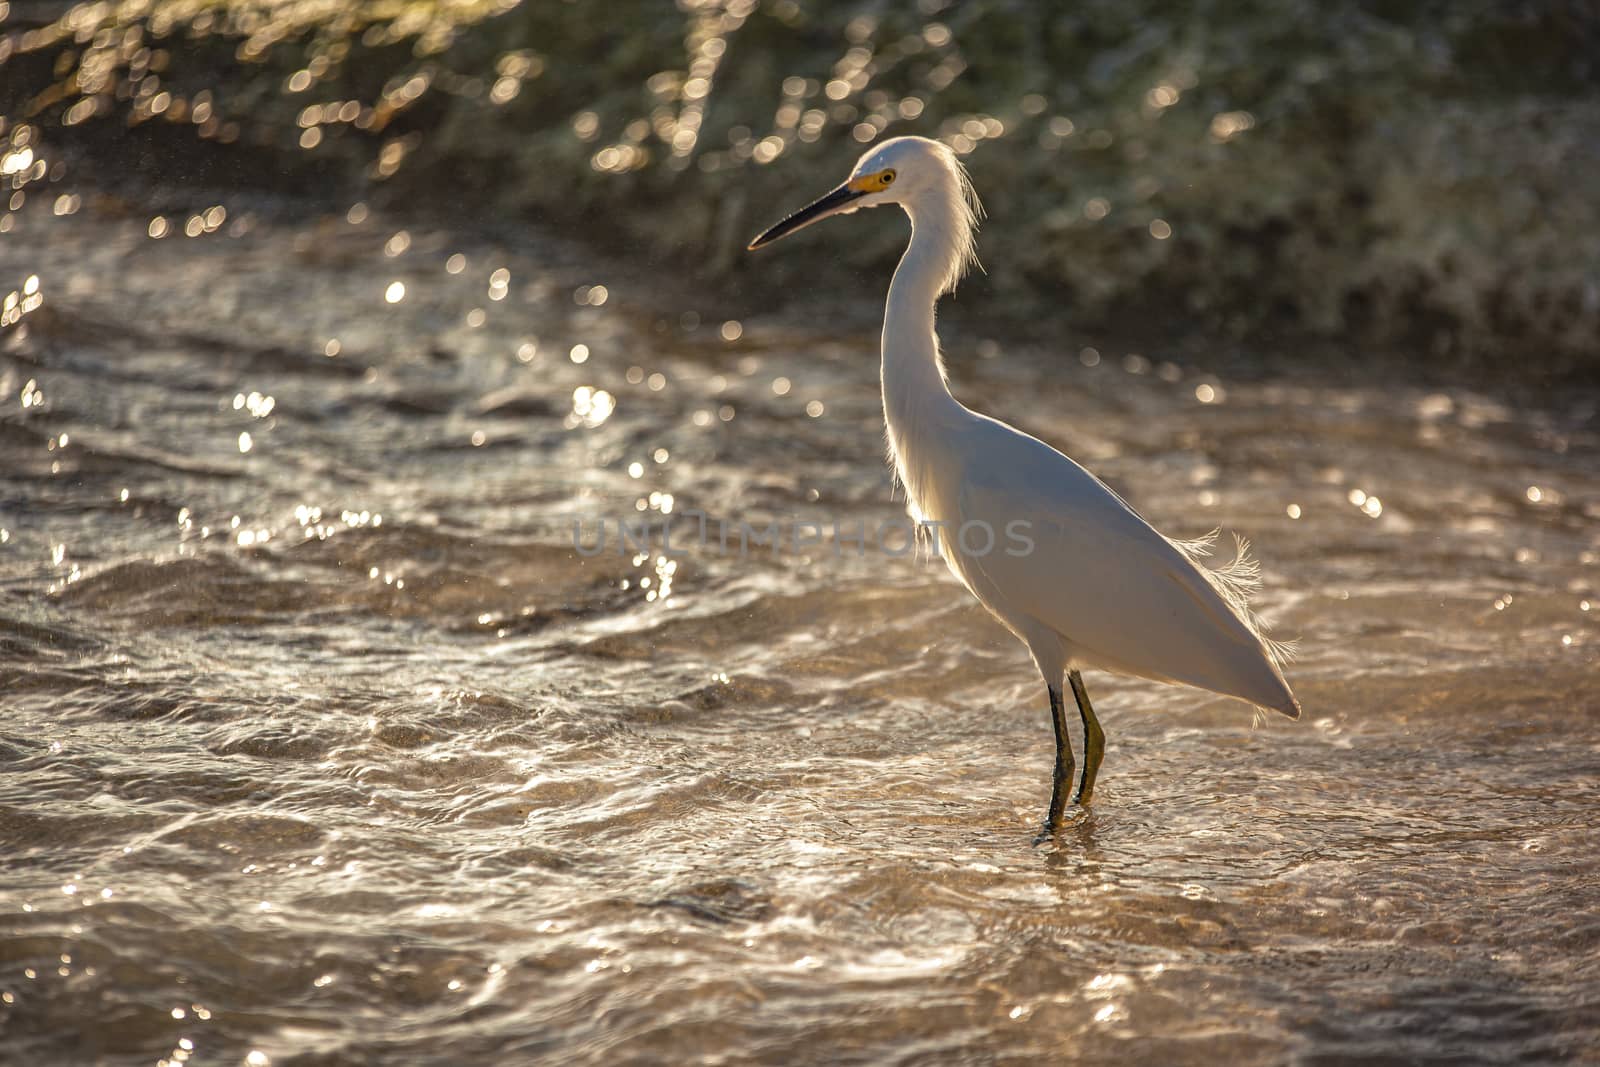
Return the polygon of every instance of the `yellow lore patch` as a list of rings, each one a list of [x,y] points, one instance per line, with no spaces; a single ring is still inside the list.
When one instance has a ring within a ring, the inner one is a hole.
[[[851,180],[847,183],[850,190],[857,193],[868,193],[881,191],[889,187],[895,179],[895,171],[890,168],[876,173],[862,176]]]

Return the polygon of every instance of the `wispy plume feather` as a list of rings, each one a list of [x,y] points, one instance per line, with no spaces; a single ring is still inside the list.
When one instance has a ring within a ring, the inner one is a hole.
[[[974,267],[981,268],[976,249],[976,234],[984,212],[981,202],[965,166],[951,149],[940,144],[940,156],[959,192],[959,196],[949,198],[950,218],[941,221],[951,235],[951,259],[940,290],[941,294],[953,292],[960,281]]]
[[[1196,568],[1235,614],[1258,639],[1275,665],[1280,668],[1295,657],[1297,650],[1295,642],[1275,640],[1267,635],[1269,627],[1250,607],[1250,602],[1261,586],[1260,565],[1251,555],[1248,539],[1233,533],[1234,554],[1232,559],[1215,567],[1203,562],[1214,553],[1221,530],[1217,529],[1199,538],[1189,540],[1167,539],[1195,564]]]

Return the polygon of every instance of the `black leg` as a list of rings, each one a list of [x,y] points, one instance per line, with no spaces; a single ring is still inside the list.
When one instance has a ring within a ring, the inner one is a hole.
[[[1088,806],[1092,799],[1097,773],[1104,756],[1105,738],[1078,671],[1072,669],[1067,675],[1081,715],[1085,736],[1085,762],[1083,775],[1076,802],[1082,806]],[[1058,732],[1065,728],[1058,725]]]
[[[1047,832],[1060,829],[1071,786],[1074,770],[1074,759],[1071,748],[1062,695],[1056,686],[1048,686],[1048,691],[1056,743],[1056,756],[1054,768],[1052,794],[1046,824]]]

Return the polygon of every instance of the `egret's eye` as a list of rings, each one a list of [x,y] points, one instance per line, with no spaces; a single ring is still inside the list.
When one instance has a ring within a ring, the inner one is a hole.
[[[890,170],[885,172],[881,175],[880,180],[882,185],[886,186],[892,183],[896,176],[894,171]]]

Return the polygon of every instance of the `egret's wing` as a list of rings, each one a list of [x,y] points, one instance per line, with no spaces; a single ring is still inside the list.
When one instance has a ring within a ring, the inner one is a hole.
[[[1032,445],[1012,444],[1009,462],[968,475],[961,492],[960,508],[964,521],[981,520],[1001,532],[1011,523],[1024,522],[1031,548],[1001,540],[990,553],[965,557],[977,583],[989,586],[1008,610],[1023,612],[1061,634],[1081,662],[1130,674],[1199,686],[1294,715],[1299,710],[1274,660],[1273,650],[1244,606],[1238,576],[1209,579],[1192,557],[1196,545],[1180,546],[1160,534],[1092,474],[1043,443],[1019,434]]]

